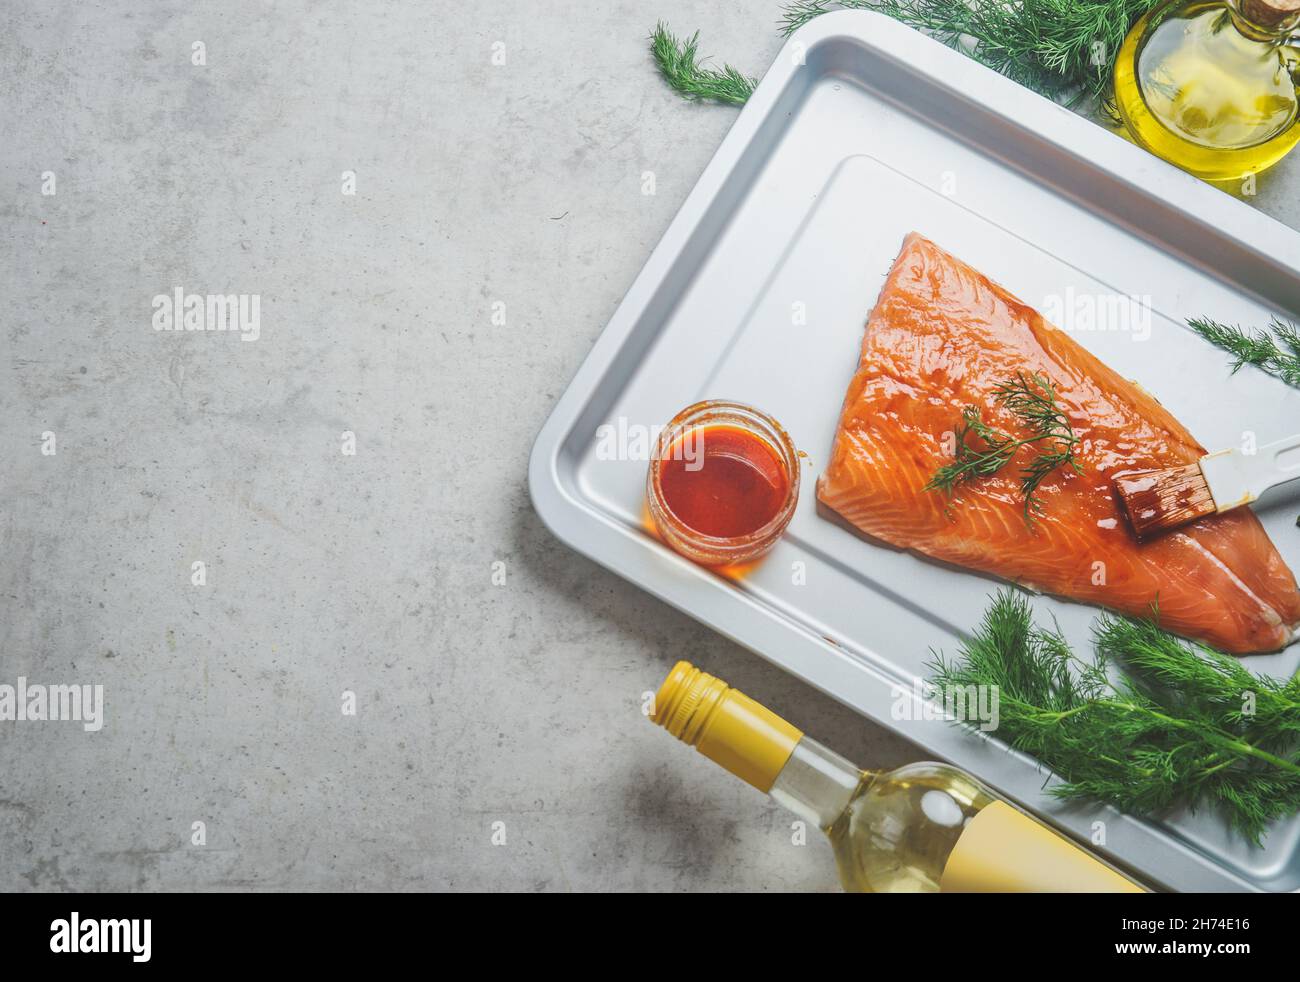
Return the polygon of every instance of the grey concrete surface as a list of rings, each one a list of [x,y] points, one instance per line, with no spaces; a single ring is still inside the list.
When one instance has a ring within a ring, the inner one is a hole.
[[[120,3],[10,1],[0,39],[0,170],[5,174],[0,419],[0,682],[102,683],[107,707],[99,733],[67,722],[0,723],[0,889],[825,890],[836,887],[828,850],[793,845],[786,814],[643,720],[639,702],[676,658],[691,657],[863,764],[898,764],[920,753],[560,546],[533,515],[524,481],[528,448],[545,417],[734,118],[735,109],[681,103],[656,80],[644,41],[657,16],[749,71],[761,72],[777,51],[776,2],[345,3],[160,0]],[[174,291],[260,294],[261,338],[153,331],[151,298]],[[1294,160],[1262,182],[1256,205],[1296,225]],[[657,195],[641,194],[642,171],[656,172]],[[341,194],[342,172],[356,172],[356,195]],[[342,713],[343,692],[356,693],[356,716]],[[192,64],[193,42],[205,43],[206,65]],[[206,845],[193,844],[193,822],[206,823]],[[192,584],[193,562],[206,564],[206,584]],[[343,432],[355,433],[356,454],[342,453]]]

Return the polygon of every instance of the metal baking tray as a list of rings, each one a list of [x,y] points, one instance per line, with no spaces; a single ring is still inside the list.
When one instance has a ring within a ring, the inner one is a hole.
[[[818,511],[813,482],[825,464],[847,386],[856,366],[865,320],[906,232],[919,230],[1041,310],[1055,297],[1078,341],[1161,399],[1209,447],[1235,446],[1250,429],[1261,443],[1284,436],[1300,417],[1300,393],[1250,368],[1230,376],[1226,358],[1183,326],[1198,313],[1249,324],[1300,311],[1300,235],[1149,155],[1115,135],[880,14],[841,11],[817,18],[790,39],[742,112],[539,434],[528,473],[535,508],[553,532],[570,546],[874,720],[964,768],[1085,842],[1105,822],[1105,852],[1160,887],[1181,890],[1294,890],[1300,887],[1300,817],[1275,825],[1261,849],[1242,842],[1212,811],[1140,820],[1098,806],[1061,804],[1046,793],[1047,773],[1037,762],[943,720],[895,719],[891,708],[925,671],[934,649],[955,653],[963,631],[977,622],[997,582],[869,542]],[[662,426],[681,408],[704,397],[748,401],[779,419],[809,459],[797,514],[776,550],[744,577],[727,578],[698,567],[662,546],[647,530],[644,497],[646,462],[637,452],[637,427]],[[1256,509],[1292,569],[1300,569],[1299,492],[1267,497]],[[1118,330],[1086,330],[1087,297],[1149,297],[1150,322]],[[1095,607],[1036,598],[1039,616],[1056,618],[1078,649],[1086,652]],[[1250,668],[1284,677],[1298,668],[1300,644],[1280,654],[1249,658]],[[632,437],[617,460],[599,440],[607,423]],[[798,720],[813,735],[817,720]]]

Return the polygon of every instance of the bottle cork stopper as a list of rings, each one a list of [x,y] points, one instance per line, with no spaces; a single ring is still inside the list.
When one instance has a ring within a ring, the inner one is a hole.
[[[1251,22],[1262,27],[1278,27],[1300,16],[1300,0],[1238,0],[1238,8],[1242,16]]]

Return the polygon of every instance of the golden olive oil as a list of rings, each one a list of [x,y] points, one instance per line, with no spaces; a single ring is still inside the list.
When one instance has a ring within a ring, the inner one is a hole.
[[[1249,0],[1237,7],[1218,0],[1173,0],[1158,7],[1136,23],[1126,39],[1115,65],[1116,107],[1134,140],[1155,154],[1200,177],[1212,180],[1233,180],[1261,171],[1277,162],[1299,142],[1297,76],[1300,71],[1300,51],[1288,37],[1300,12],[1290,7],[1291,0]]]

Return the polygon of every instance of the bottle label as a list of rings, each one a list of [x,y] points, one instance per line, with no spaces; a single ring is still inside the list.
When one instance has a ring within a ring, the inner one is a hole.
[[[1142,889],[1067,840],[1004,802],[994,801],[976,814],[963,831],[945,866],[940,883],[942,892],[1064,892],[1079,893],[1124,892],[1141,893]]]

